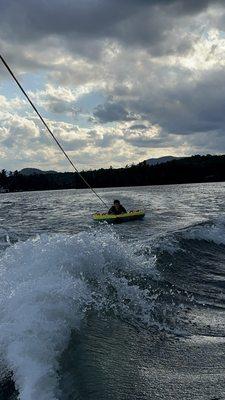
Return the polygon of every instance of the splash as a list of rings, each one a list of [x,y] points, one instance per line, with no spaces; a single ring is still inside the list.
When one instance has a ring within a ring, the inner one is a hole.
[[[73,330],[79,330],[80,325],[88,310],[92,308],[98,312],[111,312],[120,317],[132,320],[140,320],[144,323],[154,325],[154,306],[156,299],[145,289],[139,287],[134,275],[143,276],[154,276],[154,264],[151,260],[144,268],[140,257],[131,256],[121,243],[112,232],[107,233],[103,232],[83,233],[71,236],[61,235],[48,236],[42,235],[32,240],[15,244],[6,250],[0,261],[0,351],[1,363],[6,371],[12,371],[17,389],[21,400],[55,400],[60,398],[60,393],[58,387],[58,373],[60,356],[67,347]]]

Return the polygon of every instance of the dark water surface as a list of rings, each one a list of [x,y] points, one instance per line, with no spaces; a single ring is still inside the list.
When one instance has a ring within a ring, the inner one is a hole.
[[[108,204],[118,197],[127,209],[143,208],[146,212],[145,220],[112,226],[92,222],[91,214],[102,209],[98,202],[88,190],[75,190],[8,194],[0,195],[0,373],[0,399],[43,400],[78,400],[197,399],[208,400],[225,399],[225,183],[204,184],[106,189],[97,190]]]

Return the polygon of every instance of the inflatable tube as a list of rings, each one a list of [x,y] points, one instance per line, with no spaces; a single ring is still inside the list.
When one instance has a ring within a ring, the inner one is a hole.
[[[131,221],[141,219],[145,216],[145,213],[144,212],[140,210],[135,210],[137,211],[131,211],[126,213],[115,215],[116,214],[98,213],[93,214],[93,220],[98,222],[102,222],[105,221],[109,223],[118,223]]]

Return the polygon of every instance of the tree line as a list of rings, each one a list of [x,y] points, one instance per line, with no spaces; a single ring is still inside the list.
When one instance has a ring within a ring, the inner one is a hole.
[[[196,155],[194,156],[181,159],[177,159],[161,164],[150,166],[145,162],[135,165],[127,166],[124,168],[113,168],[84,171],[82,173],[83,177],[87,180],[92,187],[114,187],[133,186],[156,185],[205,182],[221,181],[225,181],[225,155],[217,156],[208,155],[204,156]],[[17,171],[8,173],[3,169],[0,173],[0,185],[11,192],[20,191],[49,190],[81,188],[85,188],[85,185],[77,173],[66,172],[64,173],[50,173],[34,175],[24,175]]]

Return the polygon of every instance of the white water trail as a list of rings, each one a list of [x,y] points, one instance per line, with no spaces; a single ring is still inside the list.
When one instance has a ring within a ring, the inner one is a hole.
[[[142,273],[143,268],[129,255],[120,242],[112,233],[102,233],[82,233],[73,236],[59,235],[51,236],[43,235],[35,239],[13,245],[6,250],[0,261],[0,360],[5,369],[12,372],[20,400],[55,400],[61,398],[58,382],[58,372],[60,365],[60,356],[67,347],[73,330],[78,330],[88,308],[93,307],[99,311],[103,309],[117,311],[126,317],[130,315],[134,318],[143,316],[144,322],[152,320],[151,311],[155,306],[146,292],[135,285],[130,284],[126,274],[131,272]],[[114,290],[116,299],[110,297],[107,285]],[[147,274],[154,274],[154,266],[150,265],[149,269],[145,268]],[[116,276],[122,269],[124,276]]]

